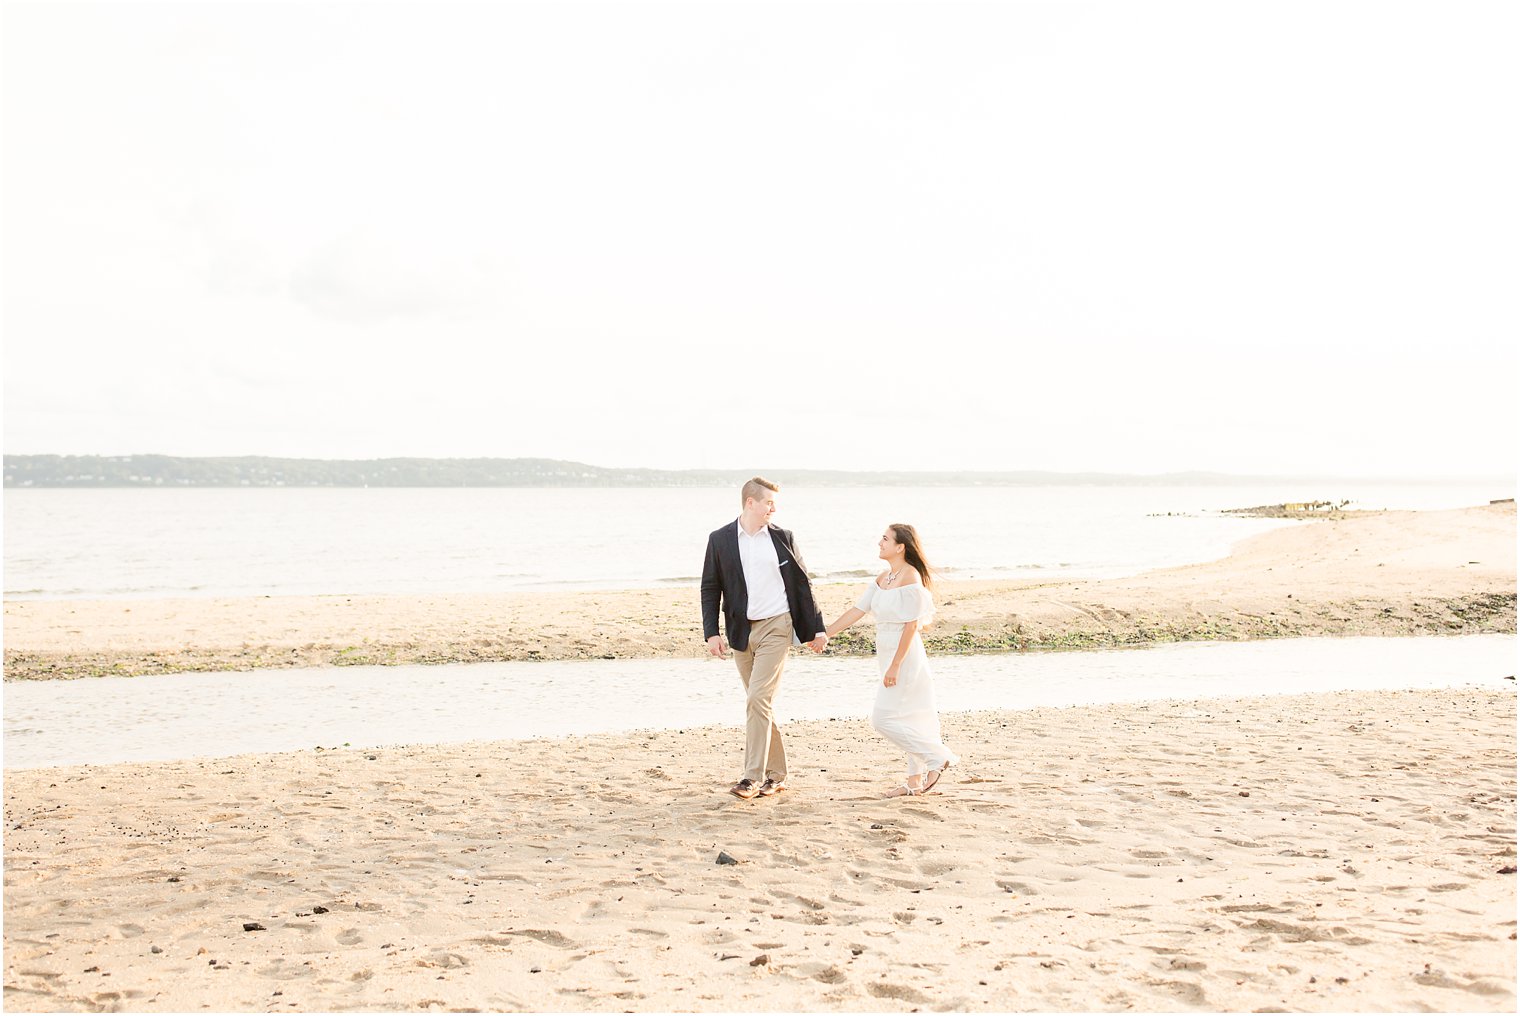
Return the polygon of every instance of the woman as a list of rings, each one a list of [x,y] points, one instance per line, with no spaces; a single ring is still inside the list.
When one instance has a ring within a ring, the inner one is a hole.
[[[889,567],[867,587],[857,604],[826,629],[830,638],[872,612],[877,622],[877,662],[883,677],[871,718],[874,728],[907,753],[907,776],[905,782],[885,796],[916,796],[926,793],[959,758],[943,744],[928,659],[918,631],[934,617],[930,573],[913,526],[892,523],[879,541],[879,556]]]

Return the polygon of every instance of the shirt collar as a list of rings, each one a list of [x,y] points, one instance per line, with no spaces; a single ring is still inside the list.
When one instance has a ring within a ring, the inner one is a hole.
[[[763,524],[760,530],[757,530],[753,537],[749,536],[745,531],[742,524],[742,518],[736,520],[736,530],[739,537],[753,539],[758,537],[763,533],[767,533],[770,524]]]

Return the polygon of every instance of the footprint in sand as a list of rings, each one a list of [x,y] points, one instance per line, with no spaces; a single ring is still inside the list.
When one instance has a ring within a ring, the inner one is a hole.
[[[779,890],[772,892],[773,897],[777,899],[789,899],[813,911],[820,911],[826,909],[826,905],[816,900],[803,896]]]
[[[363,941],[363,936],[356,928],[348,928],[339,933],[336,937],[336,941],[341,945],[348,946],[356,945]]]
[[[1280,914],[1293,912],[1291,910],[1268,904],[1235,904],[1219,908],[1221,913],[1252,913],[1259,912]]]
[[[1181,1001],[1193,1006],[1202,1008],[1209,1006],[1208,999],[1202,988],[1198,985],[1179,981],[1149,980],[1150,985],[1161,989]]]
[[[1443,893],[1463,890],[1471,887],[1466,883],[1452,882],[1429,886],[1428,891],[1435,893]]]
[[[867,985],[867,989],[870,994],[878,998],[886,998],[923,1004],[928,1003],[929,999],[921,993],[911,987],[887,983],[876,982]]]
[[[499,933],[504,936],[517,936],[531,938],[544,944],[558,948],[568,949],[577,948],[577,943],[557,931],[550,929],[523,929],[521,930],[509,930]],[[500,939],[480,938],[475,941],[491,944],[505,944]]]
[[[1487,982],[1477,979],[1465,982],[1454,979],[1441,970],[1433,969],[1428,963],[1423,972],[1414,976],[1415,982],[1425,986],[1461,990],[1476,994],[1490,996],[1505,995],[1509,993],[1509,989],[1499,984]]]
[[[1241,930],[1262,932],[1268,935],[1274,935],[1285,941],[1298,943],[1328,941],[1351,946],[1370,945],[1371,940],[1353,933],[1343,926],[1332,926],[1325,928],[1300,925],[1258,917],[1255,921],[1240,924]]]
[[[902,813],[942,823],[947,820],[942,816],[919,808],[902,808]]]

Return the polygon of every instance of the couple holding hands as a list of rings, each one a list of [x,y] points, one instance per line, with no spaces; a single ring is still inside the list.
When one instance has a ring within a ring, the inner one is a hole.
[[[822,653],[829,638],[871,613],[877,619],[876,651],[881,683],[870,719],[874,728],[907,753],[907,773],[904,782],[885,796],[914,796],[926,793],[959,758],[943,744],[928,660],[919,631],[934,615],[930,573],[912,525],[890,524],[879,541],[879,556],[888,567],[863,592],[857,603],[826,628],[792,533],[771,524],[779,485],[758,476],[742,485],[740,517],[709,535],[700,588],[704,634],[710,654],[721,659],[731,646],[746,693],[746,739],[743,775],[729,792],[742,799],[771,796],[786,789],[787,767],[785,748],[772,706],[790,648],[807,640],[815,653]],[[718,632],[721,611],[728,640]]]

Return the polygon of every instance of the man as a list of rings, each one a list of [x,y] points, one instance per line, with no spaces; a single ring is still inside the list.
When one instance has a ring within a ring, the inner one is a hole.
[[[743,776],[729,792],[742,799],[772,796],[786,788],[787,766],[784,745],[773,712],[773,701],[791,645],[802,643],[797,633],[809,633],[811,649],[821,654],[826,644],[825,626],[804,565],[797,551],[792,533],[769,523],[777,507],[778,484],[757,476],[742,485],[740,518],[709,534],[700,589],[704,634],[710,654],[721,659],[731,645],[746,694],[746,744]],[[727,640],[718,633],[721,603]]]

